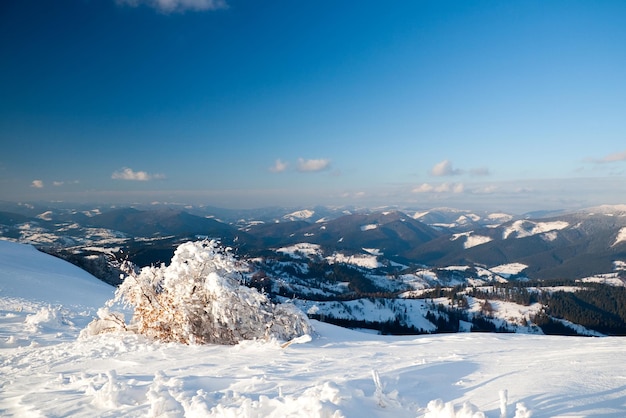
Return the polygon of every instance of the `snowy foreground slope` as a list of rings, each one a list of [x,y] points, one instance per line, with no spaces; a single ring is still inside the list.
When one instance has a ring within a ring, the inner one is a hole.
[[[232,346],[192,346],[157,343],[132,334],[111,334],[79,339],[78,334],[113,293],[113,289],[72,266],[23,245],[0,241],[0,416],[52,416],[273,417],[454,417],[527,417],[601,417],[626,416],[626,340],[619,338],[593,338],[490,334],[460,334],[395,337],[372,335],[314,322],[317,333],[311,342],[280,348],[280,341],[251,341]]]

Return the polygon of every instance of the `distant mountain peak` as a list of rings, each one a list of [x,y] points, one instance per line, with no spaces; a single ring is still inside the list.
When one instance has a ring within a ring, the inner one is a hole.
[[[596,214],[615,215],[626,216],[626,204],[617,204],[613,205],[602,205],[588,208],[581,211],[588,214]]]
[[[304,210],[300,210],[284,215],[282,218],[286,220],[302,220],[309,219],[313,217],[316,211],[305,209]]]

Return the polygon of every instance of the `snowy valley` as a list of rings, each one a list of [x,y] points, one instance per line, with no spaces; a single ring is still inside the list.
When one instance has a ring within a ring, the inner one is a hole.
[[[604,206],[576,212],[518,216],[443,208],[419,211],[395,208],[316,208],[294,210],[279,208],[245,211],[231,211],[209,207],[158,205],[128,208],[86,206],[78,208],[6,204],[0,214],[0,235],[5,239],[28,244],[72,262],[106,282],[118,285],[124,259],[139,267],[169,263],[175,248],[183,242],[213,238],[232,248],[237,257],[249,263],[250,269],[243,277],[246,285],[263,291],[275,302],[291,300],[312,318],[352,328],[368,329],[385,334],[412,334],[469,331],[572,335],[626,335],[626,239],[626,212],[622,206]]]

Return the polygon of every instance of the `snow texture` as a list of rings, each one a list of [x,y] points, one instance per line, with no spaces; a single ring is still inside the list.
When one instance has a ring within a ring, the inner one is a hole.
[[[310,219],[315,213],[315,211],[311,210],[299,210],[301,211],[296,211],[285,215],[284,214],[283,219],[291,221]]]
[[[621,242],[622,242],[626,241],[626,227],[622,227],[619,231],[616,238],[615,243],[614,241],[613,246],[615,246]]]
[[[376,224],[368,224],[366,225],[362,225],[360,228],[361,231],[365,231],[377,229],[378,227],[378,225]]]
[[[472,235],[473,231],[468,232],[453,234],[451,240],[455,240],[465,236],[465,240],[463,245],[464,249],[466,249],[481,245],[492,241],[493,239],[491,237],[478,235]]]
[[[613,337],[593,338],[506,334],[455,334],[393,337],[366,334],[314,321],[317,333],[308,343],[304,337],[283,348],[278,341],[243,341],[236,345],[189,345],[154,341],[133,333],[116,332],[78,339],[78,334],[102,302],[113,295],[110,287],[93,288],[90,276],[24,245],[0,243],[0,413],[6,417],[72,416],[77,417],[113,416],[136,417],[462,417],[620,417],[626,415],[626,374],[622,366],[626,361],[623,338]],[[45,284],[41,273],[47,271],[52,281],[64,277],[46,292],[37,292],[36,286]],[[12,281],[20,281],[20,295],[8,292]],[[66,300],[71,289],[86,297],[78,300]]]
[[[330,264],[339,263],[349,264],[370,269],[375,269],[380,267],[383,265],[377,259],[376,255],[362,254],[357,254],[348,256],[341,253],[335,253],[331,256],[325,258]]]
[[[296,259],[309,258],[319,256],[321,256],[322,253],[320,245],[316,244],[308,243],[299,243],[291,246],[279,248],[275,251],[286,254]]]
[[[490,268],[491,271],[500,275],[506,278],[510,277],[510,276],[518,274],[528,267],[527,265],[520,263],[508,263],[510,264],[505,264],[497,266]]]
[[[518,220],[504,230],[503,235],[503,239],[506,239],[510,237],[523,238],[548,232],[560,230],[567,228],[570,224],[564,221],[542,222],[534,222],[527,220]]]

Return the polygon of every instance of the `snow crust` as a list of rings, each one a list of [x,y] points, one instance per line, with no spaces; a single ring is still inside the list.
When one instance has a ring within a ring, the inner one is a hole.
[[[364,254],[347,255],[340,253],[335,253],[331,256],[325,258],[330,264],[339,263],[351,264],[357,266],[371,269],[375,269],[380,267],[383,265],[377,259],[376,255]]]
[[[611,273],[607,274],[604,274],[588,277],[578,280],[579,282],[586,283],[599,283],[612,286],[624,287],[626,284],[624,280],[619,277],[621,276],[617,273]]]
[[[159,343],[131,333],[111,333],[78,340],[77,335],[103,301],[111,297],[112,289],[105,285],[95,290],[90,277],[62,261],[40,253],[28,246],[0,242],[0,410],[3,416],[28,417],[60,416],[191,417],[412,417],[567,417],[624,416],[626,393],[623,367],[626,357],[622,338],[547,337],[540,335],[497,334],[459,334],[388,337],[353,331],[313,321],[317,334],[310,340],[302,338],[283,348],[278,341],[245,341],[233,346]],[[45,292],[37,292],[36,285],[45,285],[45,272],[55,283]],[[8,291],[13,280],[21,284],[20,289]],[[77,300],[67,294],[73,288],[80,294]]]
[[[320,245],[316,244],[308,243],[299,243],[291,246],[281,247],[275,251],[289,255],[293,258],[299,259],[307,257],[318,256],[322,254]]]
[[[614,215],[622,216],[626,216],[626,204],[617,204],[615,205],[602,205],[585,209],[583,212],[590,214],[588,215],[603,214],[609,216],[616,216]]]
[[[529,266],[521,263],[509,263],[506,264],[495,266],[489,269],[493,272],[501,275],[507,278],[511,276],[511,275],[515,275],[520,273]]]
[[[368,224],[366,225],[362,225],[360,228],[361,231],[366,231],[376,229],[378,228],[378,225],[376,224]]]
[[[58,258],[40,252],[31,246],[8,241],[0,240],[0,298],[20,298],[47,302],[54,305],[58,304],[70,306],[102,306],[106,300],[112,297],[115,289],[111,286],[99,280],[83,270]]]
[[[465,236],[465,240],[463,245],[464,249],[466,249],[481,245],[492,241],[493,239],[491,237],[478,235],[473,235],[473,231],[468,232],[453,234],[451,240],[455,240]]]
[[[613,245],[614,246],[622,242],[626,241],[626,227],[622,227],[619,231],[617,235],[616,239]]]
[[[560,230],[567,228],[570,224],[564,221],[542,222],[534,222],[526,220],[517,220],[503,231],[503,239],[507,239],[511,236],[518,238],[523,238],[548,232]]]
[[[282,219],[294,221],[295,220],[304,220],[309,219],[314,216],[315,212],[316,211],[310,210],[300,210],[284,215]]]
[[[488,215],[487,214],[487,218],[491,220],[497,221],[501,223],[507,222],[510,221],[513,217],[512,215],[504,213],[492,213]]]

